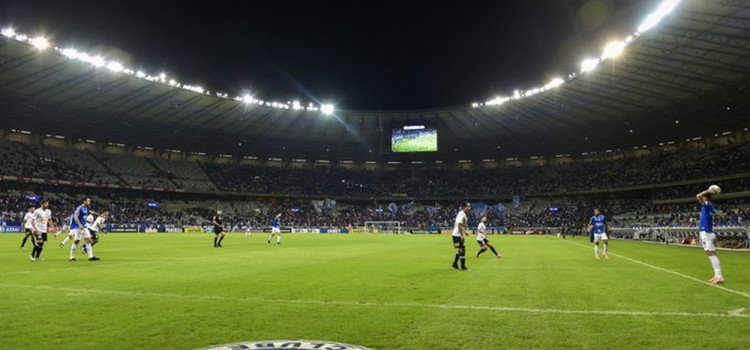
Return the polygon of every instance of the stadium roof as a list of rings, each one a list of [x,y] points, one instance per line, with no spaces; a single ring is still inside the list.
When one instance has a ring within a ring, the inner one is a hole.
[[[750,1],[684,1],[675,12],[649,31],[643,33],[616,59],[604,61],[593,71],[580,74],[559,88],[496,106],[464,106],[427,110],[399,111],[369,111],[341,110],[329,116],[319,112],[267,107],[195,92],[163,83],[149,81],[70,59],[51,50],[41,51],[31,45],[8,39],[0,39],[0,126],[129,144],[243,155],[320,158],[327,154],[334,159],[403,158],[407,159],[496,158],[583,152],[673,141],[748,127],[750,116],[747,84],[750,71]],[[434,154],[398,155],[388,154],[390,129],[408,123],[434,124],[439,128],[440,152]]]

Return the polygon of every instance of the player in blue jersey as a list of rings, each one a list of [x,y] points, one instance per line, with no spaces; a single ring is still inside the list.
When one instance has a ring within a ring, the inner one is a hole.
[[[709,280],[712,284],[724,283],[724,279],[722,274],[720,262],[716,254],[716,250],[715,243],[716,237],[713,231],[713,215],[716,211],[715,205],[711,202],[712,196],[717,194],[714,190],[708,189],[697,194],[696,198],[701,205],[701,209],[699,229],[700,242],[710,261],[714,270],[714,277]]]
[[[70,248],[69,262],[75,262],[75,251],[81,240],[85,240],[85,251],[88,255],[90,261],[97,261],[100,259],[92,254],[93,252],[91,236],[89,231],[86,227],[86,220],[90,212],[92,215],[100,215],[89,208],[91,204],[91,199],[88,197],[83,197],[82,204],[77,207],[72,216],[70,226],[70,233],[74,235],[74,241]]]
[[[71,223],[73,219],[72,220],[73,215],[71,215],[66,218],[63,222],[67,222],[67,224],[63,225],[67,227],[64,227],[63,231],[67,230],[67,234],[68,233],[61,243],[59,244],[60,248],[64,248],[65,244],[69,241],[74,239],[74,232],[70,232],[70,223]]]
[[[608,230],[608,226],[606,221],[606,217],[602,215],[600,209],[596,208],[594,211],[594,216],[592,216],[589,222],[588,229],[592,232],[593,236],[594,249],[595,255],[595,259],[599,260],[599,245],[600,241],[603,242],[603,252],[602,256],[606,259],[609,259],[608,250],[608,237],[606,233]]]
[[[281,213],[280,213],[274,218],[272,226],[272,232],[268,239],[268,243],[270,244],[272,239],[274,235],[278,234],[277,240],[277,244],[280,244],[281,237],[280,224]]]

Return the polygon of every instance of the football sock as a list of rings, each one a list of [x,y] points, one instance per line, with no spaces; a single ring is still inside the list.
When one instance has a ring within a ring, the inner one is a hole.
[[[222,245],[221,244],[224,238],[224,236],[221,236],[218,241],[218,245]]]
[[[483,247],[484,248],[482,248],[477,252],[477,256],[478,256],[485,252],[487,249]]]
[[[608,243],[604,243],[603,249],[603,253],[606,254],[608,253]]]
[[[466,260],[464,255],[461,255],[460,258],[461,267],[464,268],[466,268],[465,264],[465,260]]]
[[[36,256],[36,252],[38,249],[39,248],[35,245],[34,245],[31,253],[31,257],[35,257]]]
[[[454,266],[457,266],[459,258],[460,258],[460,255],[459,254],[455,254],[455,257],[453,263]]]
[[[217,237],[215,237],[214,240],[214,246],[217,246]]]
[[[277,238],[277,243],[280,243],[281,237],[281,235],[278,235]]]
[[[91,243],[86,243],[85,245],[88,255],[89,258],[92,258],[94,256],[93,252],[93,248]]]
[[[40,257],[40,255],[43,249],[43,242],[40,246],[36,247],[36,251],[35,258],[39,259]]]
[[[718,277],[723,278],[722,274],[721,269],[720,261],[716,255],[710,255],[708,257],[712,264],[715,273],[715,277]]]
[[[69,237],[71,236],[68,236],[59,244],[64,245],[69,241]]]
[[[69,258],[72,259],[76,258],[75,257],[75,251],[77,247],[76,243],[72,243],[70,249],[70,254]]]
[[[595,255],[598,255],[599,250],[599,246],[597,245],[594,246]]]
[[[490,246],[491,251],[497,256],[498,256],[498,253],[497,252],[493,246]]]
[[[25,244],[30,236],[31,235],[25,235],[22,241],[21,247],[22,249],[25,245]]]

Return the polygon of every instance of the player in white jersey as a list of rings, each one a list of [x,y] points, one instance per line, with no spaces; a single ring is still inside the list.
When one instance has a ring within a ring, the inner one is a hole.
[[[501,258],[503,255],[498,253],[487,238],[486,235],[486,221],[487,219],[485,215],[481,219],[480,223],[477,228],[477,242],[480,246],[480,250],[476,254],[477,258],[483,253],[489,249],[495,254],[497,258]]]
[[[89,214],[86,219],[86,228],[88,229],[91,236],[91,245],[93,246],[97,244],[99,240],[99,232],[105,232],[104,229],[107,218],[108,220],[109,209],[104,209],[96,219],[95,219],[93,214]],[[85,245],[81,247],[84,253],[88,253]]]
[[[36,208],[32,205],[28,207],[28,211],[25,215],[23,220],[23,224],[25,231],[24,237],[21,244],[20,248],[25,250],[25,244],[30,236],[32,240],[32,245],[35,245],[35,241],[33,233],[33,223],[32,225],[33,218],[33,214]]]
[[[465,255],[466,251],[465,244],[465,237],[469,235],[467,228],[468,224],[468,219],[467,215],[471,212],[471,204],[468,202],[464,202],[461,209],[458,213],[455,220],[452,235],[452,239],[453,245],[456,250],[456,252],[452,266],[455,269],[459,269],[458,263],[460,259],[461,266],[460,269],[466,271],[468,270],[465,264]]]
[[[36,240],[30,257],[31,261],[41,260],[40,256],[43,249],[44,244],[47,240],[47,233],[48,229],[51,224],[51,211],[49,208],[49,200],[43,200],[40,207],[34,211],[32,223],[32,227]]]

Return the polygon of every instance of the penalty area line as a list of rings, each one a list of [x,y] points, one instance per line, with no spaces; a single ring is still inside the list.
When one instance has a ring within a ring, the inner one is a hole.
[[[281,304],[314,305],[328,305],[362,307],[387,307],[455,310],[476,310],[502,312],[512,312],[538,314],[588,315],[628,316],[667,317],[704,318],[750,318],[750,315],[743,315],[738,309],[727,313],[699,313],[672,311],[605,310],[583,310],[546,308],[534,308],[503,306],[488,306],[406,303],[391,303],[344,301],[329,300],[281,299],[254,297],[230,297],[206,295],[188,295],[176,293],[164,293],[71,288],[36,285],[8,284],[0,284],[0,286],[10,288],[47,290],[80,294],[95,294],[116,295],[134,297],[146,297],[175,298],[199,300],[210,300],[244,302],[276,303]]]
[[[619,257],[636,264],[656,270],[668,273],[677,276],[702,284],[722,290],[726,292],[738,295],[748,299],[750,299],[750,294],[740,291],[725,287],[721,285],[714,284],[682,273],[658,266],[644,262],[619,254],[612,253],[608,253],[613,256]],[[590,247],[576,242],[568,241],[570,243],[588,249],[592,248]]]

